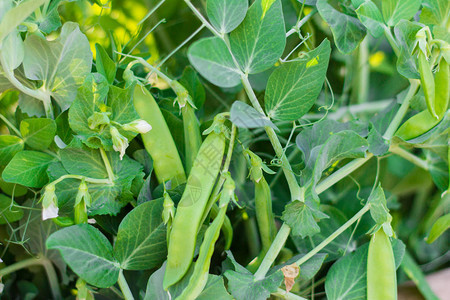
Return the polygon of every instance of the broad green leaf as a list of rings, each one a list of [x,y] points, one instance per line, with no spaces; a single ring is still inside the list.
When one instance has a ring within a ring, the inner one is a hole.
[[[422,0],[422,10],[420,16],[420,22],[421,22],[427,25],[437,25],[441,27],[445,27],[449,19],[450,11],[450,1],[444,0]]]
[[[10,198],[2,194],[0,194],[0,224],[2,224],[11,223],[19,220],[23,217],[24,213],[22,209],[23,208],[17,207],[17,203]]]
[[[96,43],[95,45],[96,51],[96,67],[97,71],[105,77],[110,84],[113,84],[114,82],[115,77],[116,73],[116,66],[114,62],[109,56],[106,51],[100,44]]]
[[[439,218],[433,225],[427,238],[427,243],[432,243],[438,238],[449,228],[450,228],[450,213]]]
[[[59,250],[64,259],[74,272],[88,283],[97,287],[104,288],[110,287],[116,283],[118,279],[120,269],[119,264],[115,259],[112,252],[112,247],[108,240],[99,230],[88,224],[81,224],[65,228],[54,233],[47,239],[46,243],[47,249],[55,249]]]
[[[358,19],[354,17],[341,12],[337,10],[325,0],[317,0],[317,7],[318,11],[322,17],[328,24],[331,28],[336,45],[340,52],[346,54],[350,54],[359,44],[362,41],[366,34],[365,28]]]
[[[41,89],[53,97],[63,111],[67,109],[75,98],[79,86],[83,83],[84,79],[91,69],[92,59],[92,54],[89,43],[85,35],[81,33],[80,29],[76,23],[66,22],[62,28],[60,37],[53,41],[48,41],[40,36],[34,34],[28,35],[24,43],[25,47],[25,55],[23,63],[24,70],[27,77],[32,80],[39,80],[43,81],[43,86]]]
[[[202,76],[215,85],[222,87],[234,87],[240,83],[240,73],[233,61],[233,59],[225,43],[219,37],[212,37],[210,38],[205,38],[195,42],[190,47],[188,51],[188,57],[190,62]]]
[[[384,26],[383,28],[384,22],[383,17],[376,4],[369,0],[360,5],[356,10],[357,15],[359,19],[364,25],[368,30],[373,37],[378,38],[382,36],[384,31]]]
[[[231,293],[234,299],[241,300],[247,299],[260,300],[264,300],[269,298],[271,293],[276,291],[283,281],[284,277],[281,271],[275,272],[264,278],[258,281],[250,271],[246,270],[246,272],[227,270],[224,275],[228,280],[228,289]]]
[[[230,119],[237,127],[244,128],[258,128],[268,126],[278,130],[278,128],[271,122],[269,118],[252,107],[245,103],[240,101],[234,101],[230,111]]]
[[[0,135],[0,166],[6,166],[14,156],[17,153],[23,150],[24,146],[24,141],[20,138],[16,136],[10,135]]]
[[[190,66],[189,66],[184,69],[182,76],[178,82],[183,85],[187,90],[193,101],[198,110],[203,107],[206,97],[205,90],[202,83],[199,78],[196,71]]]
[[[57,127],[55,121],[51,119],[45,118],[35,118],[31,119],[27,119],[23,120],[20,124],[20,131],[24,139],[26,145],[36,150],[44,150],[48,148],[53,141],[55,136]]]
[[[29,0],[22,2],[14,8],[10,9],[3,15],[3,11],[0,13],[2,17],[0,24],[0,45],[4,38],[18,26],[30,15],[43,4],[47,1],[45,0]],[[2,10],[5,7],[1,6]]]
[[[105,166],[100,154],[100,150],[83,147],[82,148],[76,147],[68,147],[60,151],[61,161],[65,169],[71,174],[75,174],[94,178],[103,179],[108,177],[107,170],[106,172]]]
[[[54,161],[54,157],[48,154],[40,152],[26,150],[28,151],[22,151],[16,154],[4,170],[2,175],[3,179],[7,182],[15,183],[30,187],[39,188],[45,185],[48,181],[48,177],[46,171],[49,164]]]
[[[206,9],[208,17],[212,25],[222,34],[230,32],[236,28],[244,20],[248,7],[248,0],[208,0]]]
[[[129,123],[140,118],[136,111],[132,100],[132,96],[134,91],[134,86],[129,86],[128,88],[124,89],[115,86],[111,86],[108,93],[107,104],[111,109],[112,113],[110,119],[118,123],[123,124]],[[130,138],[130,135],[134,136],[136,135],[129,132],[125,135]]]
[[[300,266],[300,273],[299,278],[302,280],[309,280],[313,278],[321,268],[324,262],[328,255],[322,253],[318,253],[311,258]]]
[[[28,191],[29,190],[25,187],[24,186],[12,183],[9,183],[5,182],[1,177],[0,180],[0,187],[1,191],[7,195],[16,197],[20,197],[26,195]]]
[[[313,209],[303,202],[296,200],[286,205],[286,206],[281,219],[288,225],[290,226],[292,231],[292,235],[296,236],[300,236],[303,238],[310,236],[311,237],[320,232],[320,228],[317,223],[317,220],[329,217],[323,213],[318,210]]]
[[[267,113],[270,118],[288,121],[293,121],[300,118],[310,110],[317,98],[322,88],[326,75],[331,49],[329,40],[324,40],[319,47],[309,52],[304,59],[285,63],[280,67],[276,68],[269,78],[265,96],[265,108]]]
[[[19,94],[19,99],[18,103],[20,108],[23,113],[25,113],[31,117],[44,117],[46,116],[44,107],[41,100],[32,97],[26,94],[22,93]]]
[[[275,0],[264,13],[263,5],[263,0],[256,0],[249,9],[244,20],[230,35],[230,43],[231,49],[241,69],[244,73],[251,74],[258,73],[268,69],[276,63],[283,53],[286,42],[284,21],[282,11],[281,0]]]
[[[416,79],[420,79],[420,77],[417,66],[416,62],[416,58],[412,54],[412,53],[416,38],[416,34],[422,27],[418,24],[406,20],[402,20],[395,26],[394,30],[395,36],[400,49],[400,55],[397,61],[397,69],[399,73],[407,78]]]
[[[162,221],[163,199],[143,203],[131,211],[127,215],[122,221],[119,227],[117,238],[114,245],[114,255],[120,263],[122,269],[133,270],[142,270],[151,269],[162,264],[167,254],[166,235],[166,228]]]
[[[417,13],[420,7],[422,0],[404,0],[400,1],[396,0],[382,0],[382,13],[385,21],[388,26],[395,26],[401,19],[409,20]]]
[[[6,63],[2,66],[9,70],[14,70],[20,66],[24,58],[24,46],[23,41],[18,30],[13,30],[10,34],[6,36],[1,45],[1,54],[5,62]]]

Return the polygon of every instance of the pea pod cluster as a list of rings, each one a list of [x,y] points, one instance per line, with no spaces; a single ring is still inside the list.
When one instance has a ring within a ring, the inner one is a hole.
[[[163,286],[165,290],[180,280],[187,272],[193,260],[197,233],[200,227],[203,215],[209,198],[221,166],[225,148],[225,136],[221,133],[217,133],[213,131],[207,137],[202,144],[196,158],[187,181],[186,188],[178,205],[175,216],[173,220],[168,247],[168,254],[166,270],[164,275]]]

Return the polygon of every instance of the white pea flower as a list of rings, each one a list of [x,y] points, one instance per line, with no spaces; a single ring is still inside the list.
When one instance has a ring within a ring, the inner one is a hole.
[[[114,150],[120,153],[120,160],[122,160],[126,150],[129,145],[128,143],[128,139],[121,134],[120,133],[117,129],[116,127],[112,126],[110,128],[110,132],[112,137],[113,147]]]
[[[144,133],[146,133],[152,129],[152,127],[149,123],[144,120],[140,119],[138,119],[122,126],[123,129],[127,131],[130,131],[143,134]]]
[[[49,184],[45,189],[45,191],[42,200],[42,208],[43,206],[42,215],[42,220],[44,220],[58,217],[58,211],[59,211],[56,194],[55,193],[55,185],[51,184]]]

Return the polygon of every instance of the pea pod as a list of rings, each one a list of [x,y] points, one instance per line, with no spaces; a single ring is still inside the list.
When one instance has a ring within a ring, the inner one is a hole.
[[[428,110],[432,116],[438,119],[435,109],[435,83],[432,71],[426,56],[422,51],[419,51],[419,71],[421,79],[421,83],[423,88]]]
[[[200,227],[203,214],[221,166],[225,148],[225,136],[221,133],[211,132],[202,144],[190,174],[188,178],[185,190],[177,207],[171,230],[166,270],[164,275],[163,286],[165,290],[180,280],[186,274],[193,259],[197,232]]]
[[[383,228],[381,228],[374,234],[373,234],[369,245],[367,267],[367,300],[386,300],[397,299],[396,267],[395,266],[394,256],[391,243]]]
[[[193,165],[197,154],[201,146],[202,141],[199,124],[198,120],[194,112],[194,108],[190,104],[186,104],[181,110],[182,111],[185,143],[186,174],[189,174],[191,169]]]
[[[137,84],[134,91],[134,105],[136,110],[141,118],[151,124],[152,130],[144,134],[141,134],[144,145],[153,160],[154,171],[160,184],[172,179],[172,188],[185,182],[186,178],[184,168],[177,149],[169,129],[160,109],[155,100],[148,90]]]
[[[228,204],[231,198],[234,194],[234,182],[229,176],[226,183],[225,182],[224,190],[221,195],[220,202],[220,209],[216,217],[206,231],[204,237],[204,239],[201,245],[198,258],[195,264],[193,273],[190,278],[189,283],[180,296],[175,299],[180,300],[195,300],[202,291],[206,284],[208,279],[211,258],[214,251],[215,244],[219,236],[221,227],[224,223]]]
[[[233,237],[233,228],[230,220],[226,215],[221,229],[225,239],[225,244],[224,248],[225,250],[229,250],[230,249]],[[219,208],[215,203],[211,208],[210,214],[213,219],[215,219],[219,213],[220,209]]]

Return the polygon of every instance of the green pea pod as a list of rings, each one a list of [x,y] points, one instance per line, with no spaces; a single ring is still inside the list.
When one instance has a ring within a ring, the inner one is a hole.
[[[276,231],[272,209],[272,200],[269,186],[263,175],[259,181],[260,182],[255,182],[255,201],[256,217],[261,237],[262,248],[263,256],[270,247],[276,234]]]
[[[421,83],[423,88],[428,110],[432,116],[433,116],[437,119],[438,117],[436,113],[435,106],[435,83],[432,71],[428,61],[425,54],[421,51],[419,51],[419,71],[421,79]]]
[[[211,132],[202,144],[188,178],[185,190],[177,207],[171,230],[166,270],[164,275],[163,286],[165,290],[180,280],[187,272],[192,262],[194,255],[196,236],[201,224],[203,214],[221,166],[225,148],[225,136],[221,133]]]
[[[194,109],[190,104],[186,104],[181,110],[182,111],[184,131],[186,167],[186,173],[189,174],[191,169],[193,165],[197,154],[201,146],[202,140],[201,136],[199,123],[194,111]]]
[[[233,237],[233,228],[230,220],[226,215],[222,227],[222,232],[225,239],[225,247],[224,245],[225,250],[229,250],[230,249]],[[212,218],[215,219],[217,216],[220,210],[216,203],[211,208],[211,209],[210,213]]]
[[[388,236],[387,236],[381,227],[375,234],[373,234],[369,245],[367,267],[367,300],[397,300],[397,291],[396,270],[392,246]]]
[[[211,258],[214,251],[214,246],[219,236],[221,228],[224,222],[226,216],[227,204],[221,207],[217,216],[205,232],[204,239],[201,245],[198,258],[195,264],[193,273],[190,278],[189,283],[180,296],[175,299],[179,300],[195,300],[202,291],[206,284],[208,279]]]
[[[440,120],[443,118],[448,108],[450,95],[450,83],[449,64],[445,59],[441,59],[438,70],[436,73],[435,78],[436,87],[435,94],[436,98],[435,102],[435,106],[436,112]]]
[[[148,90],[137,84],[134,91],[134,106],[140,117],[151,125],[153,129],[141,135],[146,149],[152,158],[155,173],[159,182],[162,183],[172,179],[172,188],[185,182],[186,177],[181,159],[167,124],[155,100]]]

